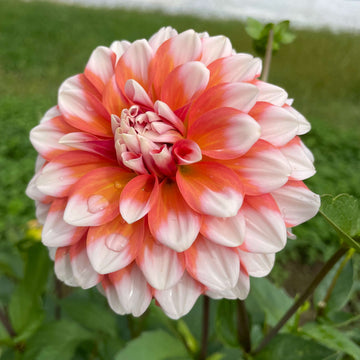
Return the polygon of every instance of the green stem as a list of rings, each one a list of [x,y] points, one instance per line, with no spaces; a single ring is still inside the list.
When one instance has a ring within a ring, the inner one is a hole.
[[[16,333],[13,328],[8,316],[7,315],[5,311],[2,311],[4,310],[0,308],[0,320],[7,331],[11,337],[15,337],[16,335]]]
[[[296,312],[301,305],[310,297],[316,288],[328,273],[338,261],[348,250],[348,248],[342,247],[337,250],[331,258],[327,261],[319,272],[297,300],[285,314],[280,320],[277,324],[265,337],[256,349],[251,353],[256,354],[262,350],[272,339]]]
[[[246,353],[249,353],[251,349],[251,345],[250,332],[248,316],[246,309],[245,302],[242,300],[237,300],[237,322],[238,340],[243,349]]]
[[[209,326],[209,318],[210,302],[209,297],[208,297],[204,295],[203,300],[203,314],[202,331],[201,352],[200,350],[199,360],[205,360],[207,355],[208,336]]]
[[[268,79],[270,68],[271,61],[272,55],[272,50],[274,34],[273,28],[272,27],[269,31],[267,45],[266,44],[266,49],[264,61],[264,65],[261,80],[263,81],[267,81]]]

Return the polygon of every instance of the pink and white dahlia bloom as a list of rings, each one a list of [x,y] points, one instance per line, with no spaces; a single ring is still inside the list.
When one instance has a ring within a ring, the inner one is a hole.
[[[213,298],[245,299],[249,291],[249,276],[260,277],[267,275],[274,264],[275,253],[284,248],[289,229],[313,217],[319,209],[319,197],[308,189],[302,181],[315,173],[312,155],[297,136],[309,132],[310,126],[306,119],[292,107],[286,92],[279,87],[258,80],[261,70],[261,61],[251,55],[235,52],[228,38],[189,30],[179,34],[169,26],[160,30],[148,40],[116,41],[109,47],[100,46],[93,51],[83,73],[65,80],[59,89],[57,106],[51,108],[30,134],[31,142],[39,154],[35,175],[28,186],[27,193],[36,203],[38,220],[43,224],[42,240],[54,258],[57,277],[69,285],[89,288],[97,285],[106,296],[111,307],[117,313],[139,316],[146,310],[153,298],[170,318],[178,318],[190,311],[200,294],[205,294]]]

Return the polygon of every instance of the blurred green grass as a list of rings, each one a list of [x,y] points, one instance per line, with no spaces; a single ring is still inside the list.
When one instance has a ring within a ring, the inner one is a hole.
[[[126,39],[132,41],[139,38],[148,38],[162,26],[170,25],[181,31],[190,28],[200,31],[207,31],[212,35],[223,34],[229,37],[237,51],[252,53],[251,40],[246,34],[242,22],[223,20],[208,20],[187,16],[172,16],[154,12],[142,13],[128,10],[83,8],[43,2],[25,2],[0,0],[0,116],[1,127],[0,160],[1,177],[0,184],[0,239],[15,242],[23,237],[26,222],[34,217],[33,203],[23,194],[32,174],[36,154],[29,141],[28,133],[38,122],[45,111],[56,103],[58,87],[65,78],[82,71],[92,50],[99,45],[108,45],[116,39]],[[295,100],[294,106],[310,120],[313,126],[312,132],[302,138],[314,153],[316,158],[317,175],[308,181],[309,186],[318,193],[339,193],[346,192],[359,196],[360,150],[359,140],[360,132],[360,73],[358,69],[360,54],[360,34],[335,34],[325,31],[296,31],[297,38],[293,44],[283,47],[273,59],[269,81],[285,88]],[[324,252],[323,241],[329,241],[331,235],[321,219],[317,218],[309,223],[298,228],[299,241],[291,243],[283,256],[297,256],[302,253],[310,261]]]

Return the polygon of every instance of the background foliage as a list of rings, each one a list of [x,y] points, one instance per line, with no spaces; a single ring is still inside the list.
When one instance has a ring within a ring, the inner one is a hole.
[[[7,359],[116,359],[170,359],[187,360],[199,351],[202,302],[198,302],[189,315],[177,322],[167,319],[155,305],[140,319],[116,316],[109,310],[103,297],[95,291],[69,290],[55,281],[46,249],[39,243],[39,231],[34,224],[28,222],[34,218],[34,205],[23,193],[33,173],[35,154],[28,137],[30,129],[36,125],[44,112],[56,103],[57,90],[63,79],[82,71],[92,50],[99,45],[109,45],[113,40],[147,38],[163,26],[170,25],[181,31],[189,28],[228,36],[238,51],[252,53],[251,40],[245,33],[244,25],[236,21],[207,20],[188,17],[120,10],[90,9],[45,3],[0,0],[0,122],[1,126],[0,163],[0,310],[7,317],[0,325],[0,359]],[[360,35],[336,34],[326,31],[303,31],[296,31],[296,42],[280,49],[273,59],[269,81],[285,88],[295,100],[294,106],[310,120],[314,129],[302,138],[315,154],[317,174],[306,183],[316,192],[336,195],[345,192],[359,197],[360,149],[359,105],[360,81],[358,62],[360,55]],[[255,359],[360,359],[359,304],[359,258],[355,256],[343,267],[338,287],[332,294],[325,312],[319,315],[316,305],[326,294],[326,285],[315,294],[315,306],[309,304]],[[335,233],[319,216],[294,230],[299,240],[291,241],[281,254],[272,274],[272,280],[287,290],[280,289],[267,279],[253,280],[251,294],[246,302],[250,314],[252,339],[255,346],[268,329],[276,323],[292,301],[291,297],[300,291],[320,264],[339,247]],[[235,326],[231,304],[211,301],[211,326],[209,352],[211,360],[239,359],[242,353],[234,333]],[[301,326],[308,319],[318,321]]]

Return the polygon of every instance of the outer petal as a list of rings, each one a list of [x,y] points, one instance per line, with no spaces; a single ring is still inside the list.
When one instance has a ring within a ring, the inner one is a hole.
[[[119,60],[117,64],[115,72],[116,74],[116,80],[120,90],[123,90],[128,79],[132,79],[139,83],[144,89],[148,89],[148,70],[149,64],[153,56],[153,51],[147,41],[143,39],[144,40],[138,40],[131,44]]]
[[[208,239],[220,245],[231,247],[240,246],[244,240],[245,230],[245,219],[243,215],[239,212],[238,214],[232,217],[224,218],[209,216],[204,216],[202,226],[200,232]]]
[[[192,30],[188,30],[178,35],[172,37],[163,43],[158,49],[151,63],[149,72],[152,82],[154,97],[158,98],[161,92],[162,84],[169,73],[176,67],[190,61],[199,60],[201,56],[201,52],[202,48],[201,41],[197,33]]]
[[[203,46],[201,59],[200,61],[206,65],[208,65],[218,58],[227,57],[232,54],[232,46],[230,41],[227,37],[220,35],[221,36],[208,37],[202,38],[202,48]]]
[[[190,273],[192,277],[196,279],[211,290],[220,291],[233,288],[236,284],[239,277],[240,263],[237,254],[229,248],[215,244],[200,235],[192,247],[185,252],[186,266],[186,270]]]
[[[104,290],[110,306],[117,313],[122,315],[127,314],[132,314],[137,317],[143,314],[150,304],[152,297],[151,291],[141,271],[137,266],[133,264],[124,269],[109,275],[109,281],[103,282]]]
[[[195,121],[189,129],[187,137],[197,143],[200,147],[203,154],[216,159],[230,159],[238,157],[247,152],[250,148],[260,137],[261,129],[254,119],[248,115],[240,111],[233,108],[218,108],[205,113]]]
[[[92,53],[86,66],[84,73],[85,75],[102,95],[105,84],[109,81],[111,77],[114,73],[114,69],[116,57],[116,54],[112,50],[108,48],[103,46],[98,46]]]
[[[249,275],[255,277],[263,277],[269,274],[274,264],[275,258],[275,254],[259,254],[246,252],[239,250],[238,251],[241,262],[241,264],[246,270]]]
[[[68,195],[71,187],[74,184],[85,174],[94,169],[101,167],[115,165],[114,163],[102,157],[102,156],[82,151],[72,151],[59,155],[43,167],[36,182],[37,187],[44,193],[56,197],[64,197]]]
[[[116,64],[118,61],[127,49],[130,47],[131,43],[125,40],[121,40],[123,41],[115,41],[110,45],[110,49],[116,54]]]
[[[91,288],[101,281],[102,276],[97,273],[93,268],[89,261],[86,249],[86,236],[76,244],[70,247],[69,256],[70,254],[70,261],[73,275],[79,285],[80,286],[85,289]]]
[[[195,303],[197,299],[202,293],[202,289],[201,285],[197,282],[189,275],[185,272],[183,276],[179,282],[173,287],[169,289],[165,290],[155,290],[154,295],[161,307],[168,316],[173,319],[178,319],[187,314],[191,310]]]
[[[254,83],[257,87],[259,91],[258,97],[257,101],[266,102],[279,106],[283,106],[287,100],[288,96],[287,92],[283,89],[275,85],[265,82],[259,80],[255,80],[251,83]]]
[[[149,211],[153,205],[158,195],[158,182],[157,177],[150,175],[140,175],[131,180],[125,187],[120,197],[120,212],[124,220],[129,224],[134,222],[140,219],[146,215]]]
[[[220,291],[208,290],[205,294],[214,299],[220,299],[224,298],[229,299],[239,299],[243,300],[247,297],[250,290],[250,281],[249,276],[246,272],[241,269],[239,274],[239,278],[237,284],[233,288]]]
[[[186,203],[180,193],[175,183],[168,180],[161,182],[158,198],[154,204],[148,215],[149,227],[152,234],[159,242],[179,252],[183,251],[189,248],[196,238],[199,232],[201,224],[201,219],[200,215],[194,212]]]
[[[98,227],[90,227],[87,239],[87,251],[91,264],[98,273],[105,274],[122,269],[131,263],[135,258],[142,245],[144,234],[144,225],[142,221],[134,224],[128,224],[119,216],[109,223]]]
[[[306,221],[315,216],[319,209],[320,205],[320,197],[316,194],[310,191],[302,181],[289,181],[288,183],[278,190],[272,192],[272,195],[277,203],[285,220],[287,226],[290,227],[298,225]]]
[[[297,134],[299,126],[299,122],[296,117],[284,108],[263,102],[257,102],[253,109],[248,113],[255,119],[256,119],[261,127],[261,139],[265,140],[276,146],[280,146],[284,145],[292,139]]]
[[[57,108],[51,108],[45,115],[42,122],[37,126],[31,130],[30,135],[30,140],[35,149],[38,151],[41,156],[48,160],[70,149],[67,145],[59,143],[59,140],[66,134],[78,130],[67,123]]]
[[[114,219],[119,213],[118,205],[121,191],[126,184],[133,178],[134,174],[117,167],[105,167],[90,171],[89,173],[81,178],[72,189],[64,215],[64,220],[71,225],[80,226],[95,226],[104,224]]]
[[[147,231],[144,242],[139,251],[137,259],[137,264],[142,271],[149,284],[154,288],[160,290],[168,289],[176,285],[182,276],[184,271],[185,266],[182,252],[178,253],[166,246],[157,243],[149,231]]]
[[[261,195],[263,196],[251,197],[247,197],[245,202],[241,210],[245,218],[246,226],[245,240],[239,249],[251,252],[260,253],[274,253],[280,251],[285,245],[287,237],[286,228],[281,214],[276,203],[270,195]]]
[[[190,108],[188,118],[188,128],[202,115],[207,112],[214,109],[226,107],[231,107],[246,113],[255,105],[258,93],[258,89],[254,85],[246,83],[227,83],[223,84],[220,84],[205,91],[193,102]]]
[[[256,77],[260,76],[261,72],[261,60],[250,55],[240,53],[218,59],[210,64],[208,67],[210,71],[211,75],[210,76],[209,87],[215,86],[220,83],[250,81]]]
[[[186,105],[191,99],[196,97],[199,93],[205,89],[208,83],[210,74],[209,70],[201,62],[193,61],[192,62],[188,62],[175,68],[166,78],[162,86],[160,99],[168,105],[174,111]]]
[[[313,164],[314,159],[310,151],[302,142],[299,137],[296,137],[284,146],[280,148],[280,150],[290,163],[292,170],[290,175],[293,180],[303,180],[308,178],[314,175],[316,171]]]
[[[64,211],[67,203],[67,199],[55,199],[52,203],[43,228],[42,233],[42,241],[46,246],[53,247],[61,247],[71,245],[76,243],[83,237],[87,230],[87,227],[78,227],[67,224],[63,219]]]
[[[71,286],[79,286],[79,284],[77,280],[74,275],[71,264],[69,250],[70,252],[70,247],[61,247],[56,250],[55,259],[55,268],[54,266],[55,273],[58,279],[64,282],[66,285]]]
[[[196,211],[203,214],[221,217],[228,217],[235,216],[242,205],[243,199],[243,190],[242,185],[237,175],[227,167],[220,164],[207,162],[203,162],[190,165],[180,166],[176,175],[176,180],[182,195],[188,204]]]
[[[109,82],[105,86],[103,92],[102,102],[109,114],[114,114],[120,116],[123,109],[131,107],[130,106],[129,102],[124,95],[119,89],[116,80],[114,75]]]
[[[259,140],[244,156],[230,161],[224,162],[224,164],[235,171],[240,177],[246,194],[251,195],[258,195],[266,193],[279,188],[287,182],[291,172],[291,168],[289,163],[280,150],[265,141]]]
[[[163,27],[149,39],[149,44],[152,48],[154,52],[167,40],[177,35],[178,34],[176,30],[169,26],[165,27]]]

